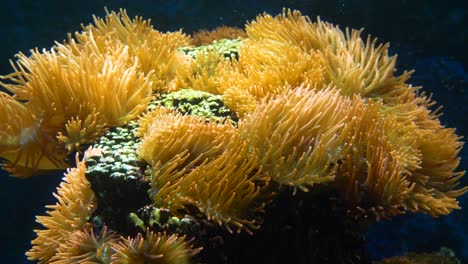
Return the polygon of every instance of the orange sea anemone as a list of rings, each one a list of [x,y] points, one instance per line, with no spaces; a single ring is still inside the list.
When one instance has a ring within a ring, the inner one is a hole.
[[[467,191],[466,187],[458,188],[458,179],[465,173],[456,171],[459,160],[456,156],[461,146],[459,139],[451,129],[443,128],[435,120],[427,118],[425,122],[425,129],[412,122],[398,122],[402,119],[395,114],[382,113],[382,104],[366,100],[355,96],[354,105],[361,105],[360,113],[351,113],[357,118],[353,137],[351,141],[353,146],[350,151],[338,166],[336,179],[333,184],[342,198],[350,209],[350,213],[357,217],[370,216],[374,219],[388,218],[408,211],[419,212],[424,212],[434,217],[447,214],[460,207],[455,199]],[[429,124],[436,126],[429,130]],[[438,148],[437,152],[432,147]]]
[[[138,133],[143,136],[139,152],[140,156],[152,166],[152,198],[157,206],[165,207],[176,213],[179,209],[187,209],[188,205],[195,206],[210,219],[226,227],[230,232],[233,226],[237,231],[244,230],[249,232],[253,229],[258,228],[258,223],[249,212],[262,211],[264,203],[255,201],[260,197],[268,182],[268,177],[263,175],[257,163],[256,153],[249,150],[249,145],[242,140],[236,128],[228,122],[223,123],[207,122],[194,116],[184,116],[172,113],[164,114],[159,113],[149,114],[139,121],[143,125]]]
[[[409,198],[414,186],[408,178],[408,171],[418,166],[418,154],[408,148],[404,144],[414,143],[406,137],[407,131],[401,131],[391,119],[385,119],[380,115],[379,110],[382,106],[381,102],[366,101],[356,96],[353,98],[354,110],[351,114],[356,121],[352,129],[353,136],[350,140],[352,146],[341,161],[336,170],[336,178],[332,185],[338,195],[343,201],[348,209],[349,214],[357,218],[368,217],[372,219],[390,218],[406,211],[405,203]],[[397,146],[397,142],[403,144]]]
[[[312,186],[316,184],[333,181],[335,174],[335,167],[338,161],[343,158],[349,147],[351,118],[348,114],[352,106],[350,100],[340,95],[337,90],[330,89],[318,91],[310,90],[306,87],[300,87],[296,89],[289,89],[279,95],[268,98],[261,103],[252,114],[247,116],[239,125],[242,137],[246,139],[258,154],[260,162],[265,172],[271,176],[273,180],[283,185],[290,186],[306,191]]]
[[[254,96],[259,100],[270,94],[282,93],[288,85],[294,87],[302,85],[313,88],[317,87],[322,88],[324,84],[324,63],[322,54],[313,51],[309,52],[305,52],[299,48],[289,43],[283,43],[266,39],[256,40],[246,39],[239,51],[239,60],[233,63],[233,69],[229,72],[221,72],[223,78],[221,84],[221,92],[232,87],[237,87]]]
[[[396,56],[388,56],[388,44],[376,45],[376,40],[369,37],[364,41],[361,37],[362,30],[348,30],[344,33],[338,27],[320,20],[312,22],[309,17],[303,15],[298,11],[293,11],[284,9],[282,13],[276,17],[266,14],[260,15],[252,22],[246,25],[248,39],[264,42],[269,41],[291,45],[296,47],[307,53],[313,51],[321,53],[324,57],[324,75],[326,83],[325,87],[331,84],[338,87],[344,95],[358,94],[364,97],[377,97],[387,100],[393,99],[415,91],[404,82],[409,79],[411,72],[405,72],[400,76],[394,76],[395,70]]]
[[[146,76],[138,71],[137,65],[129,66],[125,64],[129,55],[127,49],[122,46],[108,54],[93,54],[88,49],[81,54],[74,55],[71,46],[59,45],[49,51],[32,51],[30,58],[20,52],[15,68],[16,72],[5,77],[10,83],[0,83],[15,96],[2,95],[2,106],[8,113],[10,118],[14,116],[22,120],[16,128],[8,127],[8,123],[1,123],[0,130],[9,135],[6,142],[0,149],[0,155],[12,162],[11,167],[25,167],[31,170],[52,169],[64,169],[63,160],[66,153],[63,142],[70,151],[82,142],[90,142],[104,131],[104,126],[112,126],[123,125],[143,111],[151,98],[151,83]],[[84,121],[88,127],[75,126]],[[26,138],[22,135],[26,132],[30,135]],[[52,162],[55,166],[51,166],[46,161]],[[60,136],[60,141],[55,138]],[[73,122],[77,122],[73,128]]]
[[[89,182],[85,177],[86,165],[81,161],[76,158],[77,167],[69,170],[63,179],[63,181],[57,189],[55,196],[58,200],[58,204],[46,206],[50,210],[47,212],[48,216],[37,216],[37,222],[41,224],[45,229],[36,229],[37,238],[32,241],[32,247],[26,254],[29,260],[35,260],[41,263],[48,263],[58,252],[59,247],[69,239],[74,232],[82,229],[88,221],[88,218],[96,208],[96,199]],[[99,155],[100,150],[91,148],[86,151],[85,156],[90,156]]]
[[[132,21],[123,11],[121,14],[109,13],[106,21],[95,18],[95,25],[86,26],[84,33],[76,33],[76,40],[70,36],[68,41],[63,44],[58,43],[50,50],[32,50],[30,57],[19,52],[16,62],[12,63],[14,73],[1,77],[6,81],[0,82],[13,96],[2,92],[0,105],[7,114],[0,126],[2,137],[0,148],[0,157],[7,160],[4,167],[15,176],[30,176],[39,170],[62,169],[66,167],[64,160],[66,152],[76,151],[81,144],[89,144],[105,131],[106,127],[123,125],[140,114],[147,106],[152,97],[152,89],[169,90],[176,89],[174,80],[177,68],[190,70],[185,56],[175,48],[187,43],[182,34],[161,33],[154,30],[148,23],[137,18]],[[7,122],[9,118],[21,120],[14,125]]]
[[[203,248],[193,248],[190,241],[185,241],[185,236],[179,237],[175,234],[171,235],[164,233],[157,233],[147,230],[145,236],[139,233],[136,237],[132,238],[131,237],[125,238],[114,246],[115,254],[112,255],[112,263],[117,264],[142,263],[181,264],[186,264],[190,263],[190,257],[197,254]]]
[[[149,79],[153,82],[152,89],[159,91],[174,91],[180,89],[180,85],[178,81],[178,75],[187,75],[189,70],[189,58],[176,48],[190,45],[190,38],[181,31],[164,33],[159,32],[152,27],[150,20],[145,20],[141,17],[129,18],[125,10],[120,10],[120,13],[106,11],[107,15],[104,19],[94,17],[94,25],[83,26],[83,32],[75,34],[78,44],[86,44],[96,38],[96,49],[102,52],[112,47],[113,43],[120,43],[127,47],[130,57],[127,64],[130,66],[136,63],[143,74],[153,73]]]
[[[96,235],[91,227],[86,227],[82,230],[74,231],[64,243],[59,245],[58,252],[50,261],[50,263],[59,264],[64,264],[83,263],[92,264],[111,263],[111,258],[113,251],[112,247],[118,240],[117,236],[112,232],[108,232],[107,227],[104,226],[100,232]]]
[[[230,71],[231,69],[229,60],[222,55],[217,52],[213,51],[206,52],[199,52],[197,56],[193,61],[191,65],[191,74],[187,76],[186,80],[187,86],[193,89],[208,92],[214,94],[221,94],[222,92],[220,89],[221,84],[224,80],[222,75],[220,75],[220,71]]]
[[[5,93],[0,93],[0,109],[4,112],[0,117],[0,158],[4,159],[2,167],[12,175],[19,177],[28,177],[33,175],[40,170],[45,170],[62,168],[66,168],[67,164],[63,161],[66,153],[58,144],[52,144],[55,140],[53,131],[48,130],[44,125],[45,117],[36,113],[30,109],[24,104],[13,97]]]

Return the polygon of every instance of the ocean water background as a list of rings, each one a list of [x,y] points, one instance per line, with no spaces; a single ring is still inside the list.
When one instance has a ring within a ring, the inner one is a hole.
[[[467,39],[468,31],[467,2],[462,0],[436,1],[405,0],[389,1],[355,0],[264,1],[244,0],[223,1],[203,0],[165,0],[114,1],[4,0],[0,9],[0,76],[12,72],[9,61],[19,51],[26,53],[33,48],[50,48],[55,42],[65,40],[67,33],[80,30],[80,24],[91,24],[93,14],[103,17],[105,5],[110,10],[125,8],[131,17],[137,15],[152,19],[153,26],[160,31],[173,31],[182,28],[187,34],[200,29],[210,29],[222,25],[242,27],[246,21],[254,19],[257,14],[264,12],[277,15],[285,7],[299,10],[313,19],[317,16],[340,27],[365,28],[365,34],[371,34],[381,41],[391,43],[391,53],[398,53],[398,70],[416,69],[411,82],[415,86],[423,85],[426,92],[433,93],[433,99],[444,106],[441,120],[447,127],[456,127],[458,135],[467,137],[468,133],[468,76],[466,69],[468,64]],[[468,194],[460,198],[461,206],[467,210],[459,210],[448,216],[435,219],[423,215],[413,214],[397,217],[390,222],[381,222],[371,227],[367,235],[369,253],[374,259],[403,254],[408,251],[432,251],[444,246],[454,249],[459,258],[468,264]],[[45,205],[56,203],[52,195],[61,180],[62,173],[51,174],[26,180],[15,179],[0,171],[0,255],[3,263],[29,263],[23,253],[29,249],[30,241],[34,236],[33,229],[39,227],[34,221],[36,215],[45,214]],[[462,161],[459,169],[468,170],[468,145],[461,153]],[[468,176],[461,179],[464,185],[468,184]]]

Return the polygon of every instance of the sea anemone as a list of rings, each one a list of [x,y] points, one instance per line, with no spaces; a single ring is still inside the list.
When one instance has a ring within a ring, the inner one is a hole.
[[[224,81],[220,75],[220,71],[227,72],[231,70],[231,69],[229,60],[222,55],[217,52],[213,51],[204,52],[202,51],[197,54],[196,58],[192,60],[191,67],[191,74],[187,76],[186,81],[187,85],[193,89],[208,92],[214,94],[221,94],[222,92],[220,89],[222,81]]]
[[[415,183],[415,189],[410,199],[407,204],[410,211],[422,211],[434,217],[448,214],[455,209],[460,209],[459,202],[455,199],[468,191],[468,186],[458,188],[460,178],[464,175],[464,171],[457,171],[460,160],[458,154],[463,144],[460,137],[456,135],[454,129],[446,128],[441,125],[438,120],[427,120],[426,125],[423,127],[414,131],[417,136],[417,144],[421,153],[421,162],[419,167],[412,171],[411,178]]]
[[[130,57],[127,64],[130,65],[137,63],[140,71],[144,74],[153,73],[148,78],[153,82],[152,89],[159,91],[174,91],[180,89],[181,84],[178,80],[178,75],[184,76],[188,74],[189,58],[176,48],[183,46],[188,46],[191,39],[180,31],[174,32],[162,33],[152,28],[150,20],[143,20],[141,17],[129,18],[125,10],[121,10],[118,13],[106,11],[107,15],[104,19],[94,17],[94,25],[89,25],[83,28],[83,32],[76,34],[77,42],[82,45],[97,39],[96,49],[106,51],[110,48],[108,44],[120,43],[128,47]]]
[[[77,167],[68,170],[62,182],[54,195],[58,200],[58,204],[46,206],[50,210],[47,212],[48,216],[38,216],[36,221],[42,225],[45,229],[41,229],[35,230],[37,238],[32,241],[32,247],[26,254],[29,260],[36,260],[40,263],[47,263],[58,253],[58,249],[69,239],[75,231],[83,229],[87,223],[90,216],[97,206],[94,193],[91,189],[91,185],[85,176],[86,166],[84,162],[79,160],[77,155],[76,159]],[[84,155],[85,157],[90,156],[99,155],[99,150],[90,148]]]
[[[239,50],[239,60],[234,62],[232,68],[229,72],[220,72],[222,79],[220,90],[223,91],[233,87],[237,87],[254,96],[258,101],[269,94],[278,94],[285,90],[288,85],[294,87],[302,85],[313,88],[318,87],[322,88],[324,84],[324,63],[322,54],[313,51],[306,52],[288,42],[284,43],[266,39],[254,40],[256,39],[246,39]]]
[[[293,11],[284,9],[282,13],[275,17],[265,14],[259,16],[246,26],[248,39],[260,41],[271,41],[291,45],[300,49],[305,53],[318,52],[324,57],[324,69],[325,87],[332,84],[338,87],[344,95],[358,94],[364,97],[377,97],[389,100],[414,92],[414,88],[404,83],[409,79],[411,72],[405,72],[400,76],[394,76],[396,60],[396,56],[388,56],[388,44],[376,45],[377,41],[369,36],[365,42],[361,37],[362,30],[348,30],[344,33],[337,26],[324,22],[319,19],[314,24],[308,16],[304,16],[298,11]]]
[[[349,114],[352,106],[350,100],[340,95],[337,90],[330,89],[317,91],[310,90],[306,87],[301,87],[294,89],[289,89],[279,95],[266,98],[256,109],[253,113],[247,116],[239,125],[242,137],[246,139],[258,154],[260,162],[265,172],[275,181],[282,185],[290,186],[306,191],[313,185],[333,181],[336,163],[343,158],[349,147],[351,118]]]
[[[258,166],[256,153],[249,150],[249,145],[242,140],[236,128],[228,122],[221,123],[207,122],[194,116],[183,116],[179,114],[161,114],[161,110],[153,114],[148,114],[139,121],[142,125],[138,134],[143,136],[139,152],[140,156],[152,166],[152,188],[151,195],[155,205],[167,208],[174,212],[183,209],[188,210],[190,205],[195,206],[210,219],[226,227],[229,232],[234,227],[239,231],[244,230],[249,232],[253,229],[258,228],[258,224],[249,212],[258,212],[263,210],[264,203],[255,201],[260,197],[268,182],[268,177],[263,174]]]
[[[115,252],[112,256],[112,263],[117,264],[141,263],[182,264],[189,263],[190,257],[198,253],[203,248],[193,248],[190,241],[185,241],[185,236],[180,237],[174,234],[172,236],[165,233],[157,233],[147,230],[145,235],[139,234],[133,238],[132,237],[124,238],[118,243],[114,247]]]
[[[356,95],[353,99],[354,110],[351,114],[356,122],[352,129],[353,136],[350,140],[352,146],[337,167],[335,181],[331,184],[348,209],[348,213],[354,217],[360,219],[364,218],[375,219],[388,218],[406,212],[405,203],[409,198],[411,192],[414,188],[414,184],[408,179],[408,171],[418,166],[418,158],[412,156],[413,152],[407,149],[403,143],[412,143],[405,135],[406,131],[399,131],[393,119],[384,118],[378,113],[383,103],[364,100]],[[403,145],[394,146],[398,142]],[[401,136],[396,139],[396,135]]]
[[[50,263],[59,264],[88,263],[86,264],[99,264],[103,263],[106,264],[111,263],[111,256],[113,252],[112,247],[119,240],[114,232],[108,232],[107,227],[103,227],[100,232],[96,235],[93,229],[89,226],[85,226],[83,230],[74,231],[64,243],[59,245],[58,252],[50,261]]]
[[[239,118],[243,118],[249,113],[253,112],[257,106],[257,99],[251,94],[240,88],[236,87],[229,87],[223,91],[222,97],[225,104],[230,109],[236,113]]]
[[[65,124],[66,133],[58,132],[57,139],[63,143],[64,143],[69,153],[79,151],[80,146],[93,143],[94,139],[103,134],[103,131],[107,128],[101,123],[98,122],[105,119],[99,114],[101,113],[93,111],[94,112],[86,117],[81,117],[73,118],[67,122],[66,126]]]
[[[64,160],[66,153],[65,148],[69,152],[76,151],[81,144],[89,144],[105,131],[106,127],[123,125],[140,114],[147,106],[152,96],[154,74],[168,75],[166,70],[174,67],[166,64],[166,59],[172,62],[171,56],[185,56],[180,52],[176,52],[175,48],[181,40],[177,35],[163,34],[153,30],[158,37],[150,42],[158,47],[159,51],[143,45],[140,48],[123,42],[114,34],[104,32],[115,26],[120,17],[113,13],[106,23],[95,20],[99,25],[87,27],[88,32],[76,33],[77,40],[70,37],[68,43],[58,44],[48,51],[32,50],[30,57],[19,52],[16,63],[12,63],[14,73],[1,77],[7,81],[0,84],[15,96],[2,93],[0,107],[8,114],[5,118],[15,118],[22,121],[13,126],[4,120],[0,126],[2,141],[0,148],[0,156],[8,160],[4,167],[17,176],[29,176],[40,170],[51,169],[62,169],[66,167]],[[155,61],[145,49],[150,49],[155,52],[167,52],[153,55],[164,61]],[[126,26],[131,28],[130,20],[123,14],[121,19],[127,22]],[[140,28],[136,19],[134,27]],[[127,28],[127,34],[134,32]],[[169,89],[164,84],[162,89]],[[145,60],[143,55],[150,57]]]
[[[24,104],[13,97],[5,93],[0,93],[0,108],[4,112],[0,117],[0,157],[4,159],[2,167],[12,175],[19,177],[29,177],[39,172],[37,171],[61,168],[66,168],[67,164],[63,161],[66,153],[59,145],[50,143],[55,141],[53,132],[49,131],[43,126],[44,122],[44,117],[35,113]]]
[[[16,109],[16,113],[9,113],[9,115],[19,117],[21,127],[12,128],[6,123],[0,126],[0,131],[9,134],[8,145],[0,149],[1,155],[11,161],[13,166],[23,166],[32,170],[49,169],[52,167],[42,160],[46,159],[54,163],[56,169],[64,168],[65,149],[62,144],[63,141],[70,151],[82,142],[90,142],[103,132],[103,126],[112,126],[123,125],[143,111],[151,98],[151,82],[142,74],[138,70],[136,64],[130,67],[124,63],[128,58],[128,50],[123,47],[118,48],[111,54],[84,54],[74,55],[71,46],[60,45],[49,51],[32,51],[32,55],[28,57],[21,53],[17,56],[19,61],[15,67],[16,72],[4,78],[8,78],[10,83],[0,83],[7,89],[15,95],[13,100],[6,95],[2,96],[3,107],[9,109]],[[84,132],[73,131],[71,127],[74,122],[85,122],[88,126]],[[17,105],[27,102],[22,108]],[[56,140],[57,135],[62,140]],[[26,139],[24,132],[29,135]],[[89,115],[94,118],[88,120]]]

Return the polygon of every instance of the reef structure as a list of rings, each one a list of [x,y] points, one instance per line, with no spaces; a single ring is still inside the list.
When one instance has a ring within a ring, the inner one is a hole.
[[[12,64],[14,72],[4,77],[0,84],[9,91],[0,95],[0,152],[3,168],[15,176],[25,178],[51,170],[69,168],[55,195],[59,203],[48,207],[47,216],[38,216],[36,221],[42,225],[27,255],[29,259],[44,263],[233,263],[259,262],[280,263],[370,263],[365,253],[363,232],[369,224],[410,212],[421,212],[437,218],[460,208],[457,199],[468,190],[457,186],[464,172],[457,170],[462,142],[453,129],[444,127],[439,120],[440,112],[433,101],[409,83],[411,71],[396,75],[396,56],[388,56],[388,44],[379,44],[372,37],[361,38],[362,30],[343,30],[319,19],[314,22],[297,11],[285,10],[277,16],[263,14],[245,25],[245,30],[223,27],[212,32],[202,31],[190,37],[180,31],[164,33],[154,30],[149,21],[137,16],[133,20],[123,11],[107,13],[105,19],[94,17],[94,22],[48,50],[32,50],[30,56],[20,53]]]

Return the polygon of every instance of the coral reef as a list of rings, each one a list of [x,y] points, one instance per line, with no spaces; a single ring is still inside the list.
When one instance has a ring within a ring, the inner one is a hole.
[[[198,262],[229,263],[264,259],[261,254],[271,254],[271,259],[292,260],[297,263],[369,263],[363,248],[363,231],[369,224],[409,212],[421,212],[437,218],[460,208],[456,198],[467,192],[467,187],[458,187],[458,181],[465,173],[457,170],[462,142],[453,129],[444,127],[439,120],[440,112],[433,101],[408,82],[412,71],[396,74],[396,56],[388,56],[388,44],[379,44],[372,37],[361,38],[362,30],[342,30],[318,19],[315,23],[297,11],[285,10],[278,16],[263,14],[246,25],[245,32],[222,28],[212,33],[201,32],[197,41],[180,32],[161,33],[140,17],[132,19],[122,10],[118,13],[108,11],[105,19],[94,17],[94,22],[47,51],[32,50],[30,57],[20,53],[12,64],[14,71],[0,83],[10,93],[0,93],[0,108],[5,114],[0,117],[0,157],[4,159],[3,166],[13,175],[24,177],[43,171],[74,166],[70,157],[84,152],[83,160],[76,159],[76,168],[69,170],[57,192],[58,204],[49,207],[48,216],[39,216],[38,221],[46,229],[39,230],[27,257],[42,263],[64,263],[85,261],[92,263],[187,263],[192,259]],[[279,247],[273,254],[261,246],[277,234],[296,247],[283,255]],[[244,254],[237,253],[242,245],[251,245]],[[301,250],[308,250],[308,254],[297,254]],[[234,40],[218,39],[240,37]]]
[[[219,95],[215,95],[202,91],[190,89],[183,89],[176,92],[161,95],[149,105],[148,109],[152,110],[159,105],[168,109],[173,109],[185,115],[191,115],[208,118],[206,119],[212,118],[213,120],[220,121],[227,118],[233,121],[237,121],[237,117],[230,109],[226,107],[223,101],[223,97]]]
[[[462,262],[458,260],[454,253],[450,248],[442,247],[438,252],[424,253],[415,253],[411,252],[404,256],[394,257],[389,258],[373,263],[378,264],[410,264],[414,263],[423,264],[461,264]]]

